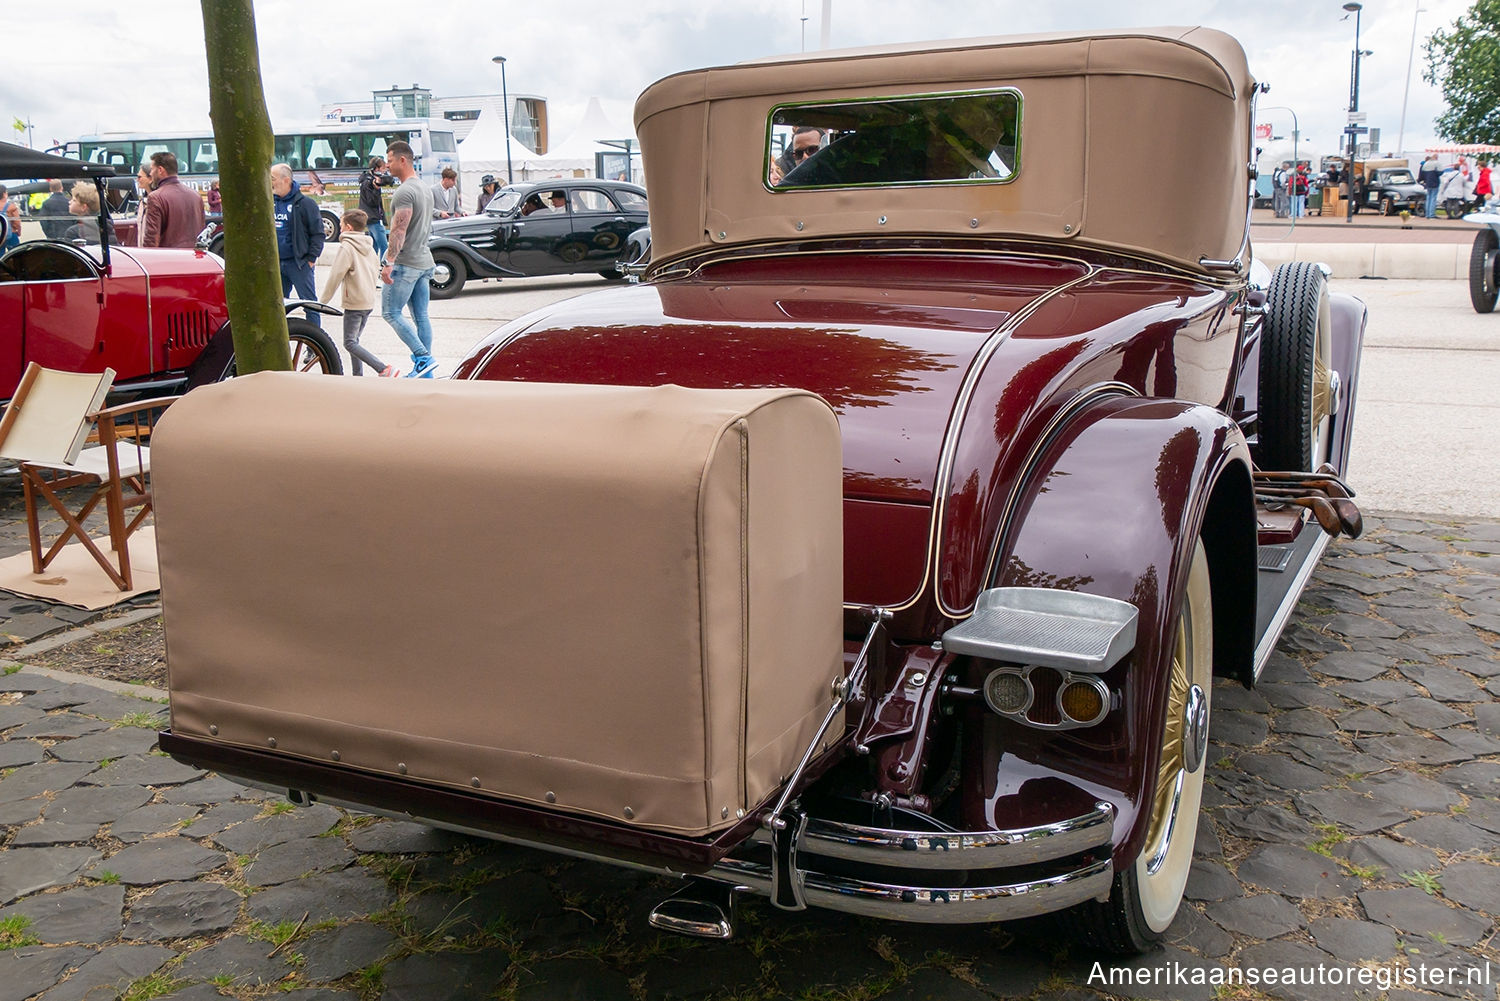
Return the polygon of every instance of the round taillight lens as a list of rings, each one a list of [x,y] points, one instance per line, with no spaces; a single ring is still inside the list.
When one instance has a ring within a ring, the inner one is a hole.
[[[992,671],[986,680],[984,688],[984,698],[992,710],[1004,714],[1014,714],[1022,712],[1030,705],[1032,698],[1032,689],[1027,680],[1017,672],[1005,670]]]
[[[1094,723],[1103,717],[1108,708],[1108,700],[1102,686],[1089,682],[1078,680],[1070,680],[1060,690],[1058,696],[1058,704],[1065,717],[1072,722],[1086,725]]]

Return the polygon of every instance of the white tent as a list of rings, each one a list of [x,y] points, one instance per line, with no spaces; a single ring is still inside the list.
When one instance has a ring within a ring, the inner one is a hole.
[[[460,179],[463,205],[468,212],[474,210],[481,187],[481,177],[491,173],[504,184],[507,177],[507,149],[512,174],[517,181],[525,179],[525,163],[536,158],[535,153],[506,132],[503,109],[498,102],[490,102],[483,107],[474,127],[465,140],[459,143]]]
[[[594,173],[597,153],[622,153],[621,147],[603,144],[600,140],[622,140],[630,137],[633,147],[638,148],[633,133],[619,128],[608,119],[597,97],[590,97],[584,117],[564,141],[543,156],[532,157],[527,164],[528,178],[541,178],[553,176],[573,176],[573,171],[583,171],[590,176]]]

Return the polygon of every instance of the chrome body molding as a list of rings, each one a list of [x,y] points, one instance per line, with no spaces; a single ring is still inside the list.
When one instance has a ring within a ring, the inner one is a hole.
[[[852,914],[915,923],[954,924],[1017,920],[1056,911],[1090,900],[1108,898],[1114,876],[1112,862],[1107,856],[1060,875],[1013,883],[988,886],[945,888],[894,885],[809,873],[804,876],[804,891],[809,905]],[[703,878],[720,880],[762,894],[771,893],[770,865],[730,859],[720,863]]]

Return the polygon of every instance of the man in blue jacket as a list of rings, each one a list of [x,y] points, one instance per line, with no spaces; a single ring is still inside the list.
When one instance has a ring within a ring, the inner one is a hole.
[[[283,291],[284,296],[294,289],[298,298],[309,301],[318,301],[313,268],[324,247],[323,227],[316,204],[301,192],[287,164],[279,163],[271,167],[271,180],[274,197],[274,214]],[[320,326],[319,314],[307,309],[307,318]]]

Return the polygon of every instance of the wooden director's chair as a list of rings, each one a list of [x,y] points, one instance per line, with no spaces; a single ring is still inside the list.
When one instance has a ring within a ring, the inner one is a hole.
[[[0,420],[0,455],[17,462],[22,479],[33,571],[41,575],[70,539],[76,537],[122,592],[134,589],[127,541],[151,512],[149,438],[156,419],[175,397],[138,401],[100,410],[116,374],[110,368],[100,373],[71,373],[48,369],[30,362],[15,394]],[[41,495],[66,525],[61,535],[43,552],[36,496]],[[102,500],[107,514],[111,555],[103,553],[84,529],[84,523]],[[97,485],[75,513],[58,495],[59,491],[92,484]],[[140,508],[127,525],[126,512],[132,508]]]

